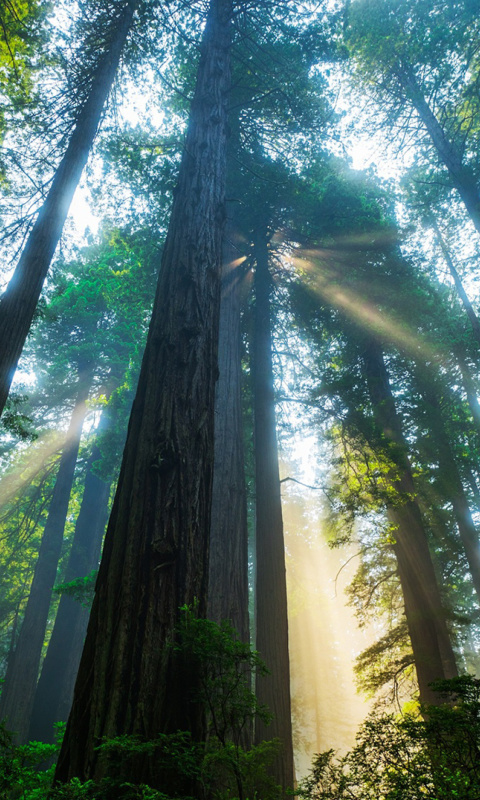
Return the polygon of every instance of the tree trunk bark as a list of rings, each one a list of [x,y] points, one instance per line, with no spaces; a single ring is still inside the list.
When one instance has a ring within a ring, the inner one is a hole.
[[[281,740],[282,749],[274,764],[274,777],[284,789],[293,788],[294,778],[291,714],[287,603],[285,557],[274,399],[270,310],[270,298],[271,280],[268,268],[268,241],[266,229],[256,233],[254,245],[255,271],[255,313],[253,359],[254,375],[254,422],[256,490],[256,647],[271,673],[266,677],[257,677],[256,690],[259,702],[266,705],[273,714],[273,722],[267,727],[258,720],[255,729],[255,739],[257,743],[277,737]]]
[[[123,5],[114,28],[115,32],[109,49],[100,60],[92,84],[90,93],[80,112],[65,153],[57,169],[50,188],[26,243],[13,276],[0,300],[0,415],[3,410],[24,344],[30,328],[46,275],[62,232],[69,208],[93,143],[107,98],[114,80],[124,45],[132,23],[137,0],[127,0]]]
[[[218,325],[226,163],[227,105],[230,81],[230,50],[232,30],[232,0],[212,0],[203,38],[194,99],[162,262],[152,319],[131,418],[119,483],[106,537],[93,606],[64,743],[57,767],[56,780],[101,778],[109,768],[96,748],[102,738],[131,733],[154,740],[161,731],[189,730],[196,739],[204,735],[204,712],[191,698],[198,685],[198,674],[172,647],[182,606],[197,604],[198,613],[205,617],[213,460],[214,393],[217,374]],[[166,778],[151,759],[143,757],[129,763],[128,779],[166,788]]]
[[[248,607],[248,539],[246,494],[244,461],[241,380],[240,291],[244,274],[240,266],[243,260],[234,242],[235,232],[230,222],[226,229],[223,248],[224,261],[219,329],[219,377],[216,388],[215,403],[215,436],[210,545],[208,604],[208,617],[218,623],[224,620],[229,620],[243,642],[250,642]]]
[[[86,411],[86,403],[92,379],[81,372],[79,380],[80,389],[72,416],[61,458],[51,502],[23,620],[14,654],[9,663],[0,701],[0,718],[5,718],[9,729],[15,733],[17,741],[24,742],[28,735],[30,721],[52,593],[62,546],[64,530],[82,429]]]
[[[455,658],[445,620],[445,615],[429,548],[422,517],[415,494],[415,488],[400,420],[397,414],[380,345],[372,338],[365,342],[362,354],[368,387],[376,424],[396,468],[389,479],[397,497],[396,502],[388,507],[387,512],[394,529],[395,542],[393,546],[397,561],[398,572],[404,598],[406,618],[414,656],[421,702],[433,704],[438,703],[438,698],[429,685],[434,680],[454,677],[457,673]]]
[[[66,721],[71,707],[74,686],[82,651],[90,610],[65,593],[60,600],[54,625],[35,695],[30,726],[29,739],[50,742],[54,741],[54,722]],[[99,478],[93,470],[101,452],[94,446],[87,471],[82,502],[76,525],[64,583],[87,575],[98,566],[105,527],[108,515],[109,484]]]

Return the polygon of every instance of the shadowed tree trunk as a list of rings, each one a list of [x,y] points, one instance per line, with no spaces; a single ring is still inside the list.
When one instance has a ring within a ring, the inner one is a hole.
[[[422,516],[415,495],[415,488],[400,420],[397,414],[381,347],[375,340],[366,338],[362,354],[368,387],[376,424],[387,449],[388,455],[395,463],[394,473],[389,478],[399,500],[387,508],[388,517],[394,528],[393,534],[395,541],[393,546],[404,600],[406,618],[413,651],[421,699],[423,703],[438,703],[438,698],[428,685],[435,680],[454,677],[457,673],[454,654],[445,620],[445,614],[430,553]]]
[[[465,360],[463,353],[460,352],[460,347],[455,347],[454,351],[459,368],[462,376],[462,380],[471,414],[478,434],[480,435],[480,406],[477,395],[477,389],[470,370]]]
[[[54,741],[54,722],[66,721],[70,710],[74,687],[89,617],[89,609],[70,596],[63,594],[60,600],[55,622],[35,694],[29,734],[29,739],[50,742]],[[64,580],[68,582],[87,575],[98,566],[105,527],[108,515],[109,484],[97,476],[93,470],[100,456],[99,448],[94,446],[85,478],[84,491]]]
[[[436,220],[430,215],[430,223],[434,231],[436,238],[441,250],[446,264],[452,276],[457,293],[463,305],[471,325],[472,331],[477,344],[480,346],[480,322],[464,288],[462,282],[454,264],[448,248],[442,236]]]
[[[224,261],[219,329],[219,353],[218,357],[219,377],[216,388],[215,401],[215,438],[210,543],[208,606],[208,617],[217,622],[229,619],[243,641],[250,642],[248,608],[248,539],[246,493],[244,465],[241,387],[242,374],[241,368],[240,295],[244,274],[242,267],[243,258],[235,244],[233,227],[230,222],[226,228],[223,249]]]
[[[428,413],[428,422],[432,434],[433,446],[430,455],[437,459],[440,470],[440,489],[442,497],[452,505],[460,536],[468,562],[474,588],[480,603],[480,545],[478,533],[473,520],[457,463],[450,444],[448,433],[445,424],[443,409],[438,397],[436,388],[428,374],[428,368],[426,364],[421,364],[417,372],[419,385]]]
[[[108,95],[112,86],[127,36],[131,27],[138,0],[128,0],[119,4],[119,13],[112,23],[112,36],[109,49],[99,61],[89,95],[80,111],[65,153],[57,169],[48,193],[26,242],[13,276],[0,300],[0,415],[5,405],[13,376],[32,322],[33,317],[47,272],[62,232],[72,199],[87,161]]]
[[[86,411],[86,402],[91,384],[91,376],[81,372],[79,380],[80,388],[68,431],[60,462],[51,502],[23,620],[13,656],[9,662],[0,702],[0,718],[6,718],[7,727],[15,733],[18,741],[22,742],[26,740],[28,733],[50,605],[63,540],[64,530],[82,429]]]
[[[282,750],[274,765],[274,777],[285,788],[293,788],[294,776],[291,715],[285,559],[274,398],[270,312],[270,300],[271,280],[268,267],[268,238],[266,230],[259,230],[254,239],[255,279],[255,315],[253,357],[254,379],[254,422],[256,490],[256,647],[271,673],[267,676],[257,678],[256,691],[259,702],[267,705],[274,718],[268,727],[262,722],[256,722],[255,737],[256,743],[277,737],[281,740]]]
[[[57,767],[56,780],[66,780],[74,776],[98,779],[109,769],[96,748],[101,738],[131,733],[154,740],[161,731],[190,730],[194,739],[204,735],[204,711],[192,698],[200,676],[171,646],[180,617],[180,607],[198,602],[198,613],[205,617],[213,466],[214,391],[217,372],[218,325],[226,163],[227,104],[230,81],[230,52],[232,25],[232,0],[212,0],[204,33],[191,113],[159,278],[152,319],[131,418],[119,483],[108,528],[90,620],[64,743]],[[166,789],[168,779],[152,758],[140,757],[129,762],[127,778]]]

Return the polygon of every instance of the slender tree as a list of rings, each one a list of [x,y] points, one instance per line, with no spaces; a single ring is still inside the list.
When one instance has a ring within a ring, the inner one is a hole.
[[[99,778],[107,768],[96,747],[102,737],[130,733],[153,739],[162,731],[189,729],[195,739],[203,734],[203,713],[191,696],[199,678],[172,647],[181,606],[197,603],[198,613],[205,616],[213,457],[213,429],[225,184],[228,99],[232,26],[232,0],[212,0],[202,41],[196,87],[162,263],[150,330],[129,428],[119,483],[108,529],[87,636],[76,685],[73,704],[55,778]],[[139,781],[165,786],[166,778],[149,758],[142,757],[129,767]]]
[[[480,541],[463,484],[459,467],[451,441],[451,437],[447,427],[446,411],[442,403],[441,392],[439,386],[427,364],[419,362],[417,366],[416,375],[416,380],[423,397],[425,411],[432,441],[429,451],[430,457],[438,461],[439,469],[439,484],[441,497],[452,505],[460,537],[464,548],[477,597],[480,603]]]
[[[438,160],[447,172],[452,186],[456,189],[476,229],[480,234],[480,194],[479,189],[477,84],[478,80],[478,9],[475,3],[452,3],[441,0],[430,2],[423,0],[386,2],[382,0],[356,0],[346,5],[345,36],[356,65],[355,73],[365,89],[374,95],[395,132],[401,131],[422,150],[428,140]],[[418,119],[418,126],[412,123],[414,117]]]
[[[20,742],[27,738],[39,669],[53,587],[55,582],[61,550],[68,507],[83,424],[86,412],[86,402],[91,386],[91,370],[88,366],[79,370],[79,390],[63,449],[48,516],[44,531],[23,621],[12,657],[9,661],[0,703],[0,717],[6,719],[8,727],[14,732]]]
[[[29,729],[29,739],[50,742],[54,740],[54,723],[68,719],[74,687],[88,622],[89,610],[76,599],[66,594],[62,594],[39,680],[36,689]],[[97,568],[99,562],[104,531],[108,516],[109,484],[95,473],[95,466],[101,457],[98,446],[94,445],[87,470],[81,507],[77,520],[67,567],[64,577],[66,583],[87,575]]]
[[[132,24],[138,0],[119,0],[115,7],[107,40],[106,50],[99,58],[88,95],[80,109],[64,155],[55,173],[52,183],[23,249],[18,265],[0,301],[0,415],[3,411],[15,370],[23,348],[49,267],[62,232],[71,202],[89,155],[100,121],[103,110],[117,71],[123,49]]]
[[[387,512],[393,527],[394,547],[405,606],[405,613],[414,656],[420,694],[422,702],[437,702],[435,694],[429,685],[435,680],[454,677],[457,673],[455,658],[445,620],[445,615],[421,514],[415,495],[415,488],[400,420],[397,415],[380,344],[372,337],[367,337],[362,352],[366,378],[376,424],[394,465],[390,478],[398,498],[396,502],[388,505]]]
[[[454,282],[455,288],[464,308],[470,323],[473,335],[478,345],[480,346],[480,322],[473,306],[468,296],[454,263],[449,249],[443,237],[435,217],[430,216],[430,223],[434,231],[436,239],[442,253],[445,263],[449,270]]]
[[[253,357],[254,375],[254,426],[255,448],[256,514],[256,646],[271,674],[257,679],[256,691],[259,702],[266,704],[273,714],[273,720],[269,728],[263,723],[256,723],[255,738],[257,742],[276,737],[280,739],[282,749],[274,764],[274,776],[284,789],[294,786],[294,772],[292,736],[285,557],[275,415],[270,312],[271,279],[268,266],[269,253],[268,246],[269,236],[266,226],[256,232],[254,241],[255,277],[255,315]]]

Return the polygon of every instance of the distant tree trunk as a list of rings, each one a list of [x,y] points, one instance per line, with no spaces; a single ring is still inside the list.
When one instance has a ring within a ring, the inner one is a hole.
[[[208,617],[215,621],[230,620],[242,640],[249,643],[250,638],[248,608],[248,539],[246,493],[244,463],[241,379],[240,291],[244,274],[241,268],[242,259],[234,241],[234,230],[230,222],[226,229],[223,248],[224,261],[219,330],[219,378],[216,385],[215,406],[215,438],[210,543],[208,606]]]
[[[480,603],[480,545],[478,533],[474,523],[456,460],[450,444],[449,438],[444,419],[444,413],[435,388],[428,374],[428,368],[426,364],[421,364],[417,372],[420,390],[423,396],[428,413],[428,422],[432,434],[433,442],[432,455],[437,457],[440,470],[440,480],[442,495],[445,500],[450,501],[452,505],[460,536],[468,562],[474,588]]]
[[[414,656],[421,701],[425,703],[438,703],[438,698],[428,684],[436,680],[453,677],[457,674],[455,659],[445,619],[445,614],[429,549],[425,528],[415,493],[415,488],[400,420],[397,414],[380,345],[373,338],[365,341],[362,354],[368,387],[376,424],[388,450],[389,457],[393,459],[397,468],[390,480],[399,500],[387,508],[389,518],[394,527],[395,542],[393,546],[397,561],[398,572],[404,598],[406,618]]]
[[[454,264],[448,248],[442,236],[436,220],[430,215],[430,223],[434,231],[436,238],[441,250],[446,264],[452,276],[457,293],[463,305],[471,326],[474,337],[480,347],[480,322],[464,288],[462,282]]]
[[[256,722],[255,737],[256,743],[277,737],[281,740],[282,750],[274,765],[274,776],[284,789],[293,787],[294,775],[291,715],[287,604],[285,558],[274,397],[270,311],[271,280],[268,267],[268,237],[265,229],[256,234],[254,243],[255,275],[255,312],[253,358],[254,380],[254,422],[256,490],[256,647],[270,671],[269,676],[257,678],[256,691],[259,702],[267,705],[273,716],[273,722],[267,727],[261,722]]]
[[[78,601],[63,593],[60,601],[53,629],[35,695],[28,739],[49,742],[54,741],[54,723],[67,720],[72,701],[74,686],[82,651],[90,611]],[[87,471],[82,502],[77,521],[64,581],[68,582],[87,575],[98,566],[105,527],[108,515],[109,484],[97,476],[93,470],[100,456],[99,448],[94,446]]]
[[[160,273],[152,319],[131,418],[119,483],[108,528],[101,565],[71,712],[55,779],[100,778],[109,768],[96,749],[101,737],[132,733],[153,740],[161,731],[190,730],[194,739],[204,735],[204,711],[191,697],[200,680],[196,670],[171,647],[182,606],[198,601],[198,613],[205,617],[213,466],[213,433],[225,187],[226,169],[227,105],[230,80],[230,51],[232,28],[232,0],[212,0],[202,42],[196,87]],[[129,763],[127,778],[167,789],[168,779],[152,758],[141,757]]]
[[[466,479],[470,487],[474,501],[476,509],[479,510],[480,508],[480,490],[477,483],[477,480],[471,469],[466,469]]]
[[[13,657],[9,661],[7,672],[0,700],[0,718],[6,718],[7,727],[15,733],[18,741],[23,742],[27,738],[38,675],[50,604],[63,540],[64,530],[82,429],[86,411],[86,402],[91,384],[91,379],[81,372],[79,381],[80,387],[63,449],[51,502],[23,620]]]
[[[476,229],[480,234],[480,192],[474,175],[468,165],[464,164],[460,153],[454,142],[450,141],[429,105],[416,81],[413,69],[408,66],[402,66],[398,72],[398,76],[405,89],[437,152],[439,159],[446,167],[453,185],[457,190]]]
[[[14,373],[30,328],[46,275],[61,235],[71,202],[90,152],[107,98],[115,77],[124,45],[131,26],[138,0],[128,0],[121,3],[117,20],[112,25],[112,38],[109,49],[99,61],[89,95],[80,112],[65,153],[57,169],[48,193],[25,245],[17,267],[0,301],[0,415],[5,405]]]
[[[464,356],[459,347],[455,347],[454,351],[459,368],[462,376],[462,380],[471,414],[478,434],[480,435],[480,406],[477,395],[477,387],[476,387],[470,370],[467,364]]]

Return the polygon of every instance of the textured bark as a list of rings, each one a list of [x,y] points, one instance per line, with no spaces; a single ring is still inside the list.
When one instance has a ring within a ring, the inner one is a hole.
[[[208,604],[208,617],[217,622],[229,620],[243,641],[250,642],[248,607],[248,539],[246,493],[244,466],[241,378],[240,294],[243,272],[240,266],[242,259],[235,244],[233,227],[229,223],[226,230],[223,248],[224,263],[220,312],[218,365],[219,373],[215,398],[215,436],[210,545]]]
[[[428,367],[424,364],[419,372],[419,384],[428,412],[429,423],[434,442],[435,451],[434,456],[438,458],[440,473],[441,494],[446,500],[451,502],[461,539],[468,562],[473,584],[480,602],[480,545],[478,533],[473,520],[468,501],[454,454],[451,447],[444,419],[444,413],[435,388],[429,379],[427,372]]]
[[[270,310],[269,300],[271,283],[268,267],[268,240],[264,230],[256,235],[254,252],[255,264],[255,320],[253,358],[254,374],[254,413],[256,500],[256,647],[270,671],[269,676],[257,678],[256,689],[258,700],[268,706],[273,715],[273,722],[267,727],[261,722],[256,723],[255,736],[256,743],[278,737],[282,744],[282,752],[274,764],[274,776],[283,788],[293,787],[294,779],[291,715],[285,558],[274,399]]]
[[[54,741],[54,722],[66,721],[71,707],[74,686],[82,651],[90,611],[65,593],[61,598],[39,681],[37,685],[31,718],[29,739],[48,742]],[[99,478],[92,470],[100,455],[98,448],[94,447],[86,474],[82,502],[77,521],[64,581],[68,582],[87,575],[98,566],[105,527],[108,515],[109,484]]]
[[[468,166],[463,163],[461,154],[454,142],[450,141],[426,100],[416,80],[412,68],[405,67],[397,74],[405,89],[410,100],[429,135],[440,160],[444,165],[449,173],[452,184],[457,190],[476,229],[480,234],[480,191],[474,175]]]
[[[86,403],[91,383],[90,377],[80,374],[80,387],[61,458],[51,502],[23,620],[13,657],[9,661],[0,702],[0,718],[5,718],[9,729],[15,732],[17,740],[23,743],[27,738],[48,617],[48,613],[62,545],[64,530],[80,440],[81,433],[86,412]]]
[[[445,619],[445,615],[419,506],[415,496],[415,488],[400,420],[397,414],[380,345],[372,339],[366,342],[362,353],[368,387],[377,426],[397,468],[396,473],[390,477],[398,499],[388,509],[388,517],[395,527],[394,534],[395,540],[394,549],[405,606],[405,613],[415,661],[421,701],[425,703],[437,703],[438,699],[429,685],[434,680],[453,677],[457,674],[455,659]]]
[[[33,317],[46,275],[62,232],[69,208],[93,143],[105,104],[116,74],[124,44],[131,27],[137,0],[129,0],[120,6],[121,11],[114,27],[114,32],[109,49],[100,60],[92,84],[90,93],[81,110],[64,155],[57,169],[48,193],[25,245],[14,274],[0,301],[0,415],[5,405],[13,376],[32,322]]]
[[[198,601],[198,614],[206,614],[211,494],[213,470],[213,429],[220,295],[221,248],[223,232],[228,90],[230,82],[231,0],[212,0],[205,30],[188,131],[163,256],[151,325],[131,417],[118,488],[107,532],[97,586],[64,743],[57,767],[57,781],[74,777],[99,779],[108,768],[96,749],[101,738],[126,733],[153,739],[162,731],[190,730],[194,738],[204,735],[204,713],[191,698],[199,677],[170,646],[180,615],[179,607]],[[128,778],[166,788],[165,779],[151,758],[129,762]]]

